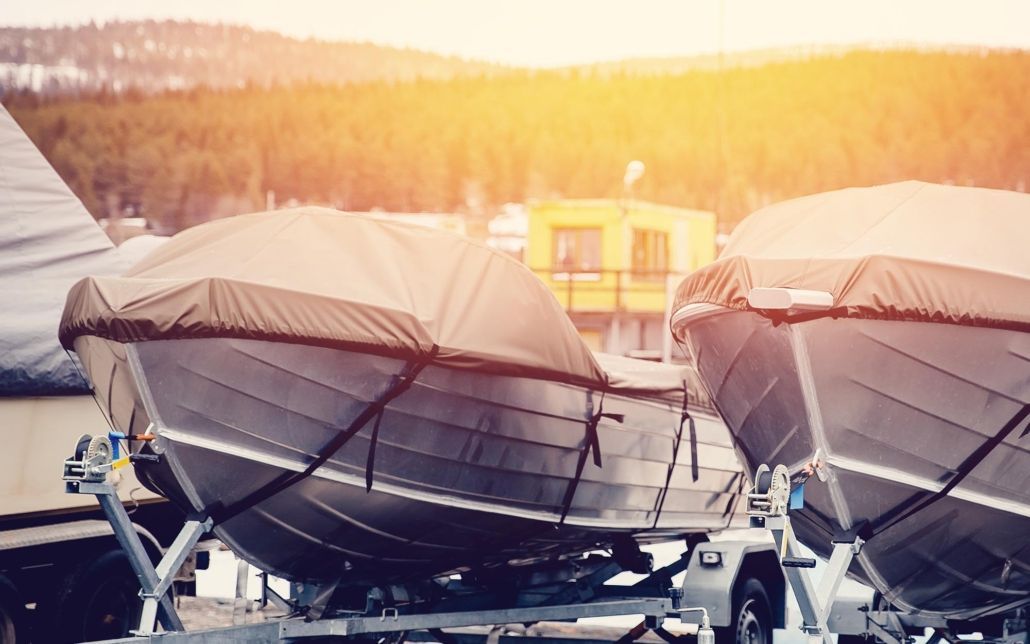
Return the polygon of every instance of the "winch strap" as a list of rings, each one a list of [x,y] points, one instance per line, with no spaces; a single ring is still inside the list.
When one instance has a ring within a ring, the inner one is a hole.
[[[368,423],[374,417],[381,414],[388,404],[409,389],[422,370],[433,361],[440,349],[435,344],[427,356],[416,361],[409,362],[406,371],[378,399],[372,402],[344,429],[339,432],[317,452],[316,456],[302,472],[285,472],[245,497],[227,506],[220,507],[216,506],[208,513],[216,526],[236,516],[240,513],[294,485],[312,474],[326,462]]]
[[[890,520],[875,529],[872,536],[878,535],[901,521],[924,509],[947,495],[969,475],[990,453],[994,448],[1005,440],[1030,414],[1030,403],[1020,408],[1012,418],[993,436],[983,443],[962,462],[956,469],[955,475],[951,477],[942,489]],[[898,505],[893,512],[898,512],[904,507],[913,503],[926,493],[920,492]]]
[[[566,490],[562,503],[562,510],[559,525],[563,524],[569,511],[584,469],[588,455],[592,452],[595,466],[602,467],[601,451],[597,429],[599,423],[602,418],[606,418],[622,423],[625,415],[619,414],[605,413],[603,409],[604,397],[604,391],[602,390],[597,414],[591,414],[585,425],[585,433],[583,446],[580,451],[574,476]]]
[[[692,467],[693,481],[697,482],[699,473],[697,468],[696,447],[696,432],[693,419],[689,413],[688,406],[689,401],[688,384],[684,379],[683,384],[683,395],[680,421],[677,427],[673,444],[672,457],[667,469],[666,483],[662,489],[656,509],[654,527],[656,528],[667,496],[671,481],[678,459],[678,455],[685,423],[689,420],[689,425],[691,441]]]

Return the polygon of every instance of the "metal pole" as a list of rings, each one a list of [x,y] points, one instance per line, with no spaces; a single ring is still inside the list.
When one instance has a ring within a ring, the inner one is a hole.
[[[662,329],[662,362],[671,364],[673,339],[671,332],[670,327],[675,290],[678,285],[676,280],[671,272],[666,271],[664,277],[664,290],[665,302]]]
[[[821,624],[826,624],[830,616],[835,598],[842,582],[854,557],[862,546],[862,540],[856,537],[856,541],[852,543],[835,543],[829,561],[828,567],[824,574],[817,593],[825,602],[821,612]]]
[[[783,567],[784,572],[789,582],[791,589],[797,600],[803,620],[803,628],[807,635],[810,644],[833,644],[823,615],[823,611],[813,584],[806,570],[794,567]],[[766,518],[766,526],[770,530],[779,549],[780,559],[800,558],[801,553],[790,526],[789,518],[785,516],[775,516]],[[832,604],[832,598],[826,598],[828,604]]]
[[[239,559],[237,563],[237,574],[235,596],[233,608],[233,625],[246,624],[247,601],[247,588],[249,565],[245,560]]]
[[[141,597],[159,587],[161,581],[129,517],[111,485],[104,483],[90,483],[84,482],[79,484],[79,493],[91,493],[96,496],[115,533],[116,538],[125,552],[142,588]],[[144,606],[139,631],[139,635],[148,635],[154,632],[155,617],[166,630],[185,630],[176,612],[171,598],[163,592],[160,596],[144,597]]]
[[[623,274],[624,270],[618,269],[614,271],[615,275],[615,295],[614,310],[616,317],[622,308],[622,300]]]

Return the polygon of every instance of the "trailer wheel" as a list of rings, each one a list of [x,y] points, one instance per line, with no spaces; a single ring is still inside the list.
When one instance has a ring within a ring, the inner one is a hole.
[[[42,614],[47,615],[50,622],[51,634],[45,641],[64,642],[75,642],[113,639],[128,636],[131,629],[138,628],[142,610],[142,602],[138,595],[140,587],[125,555],[119,550],[102,551],[91,559],[78,565],[63,581],[52,598],[53,605],[44,607]]]
[[[763,584],[758,579],[751,577],[739,584],[734,591],[733,609],[731,625],[727,627],[719,627],[714,629],[717,644],[772,644],[773,626],[771,605]]]
[[[0,642],[5,644],[26,641],[26,610],[17,590],[11,582],[4,577],[0,576]]]

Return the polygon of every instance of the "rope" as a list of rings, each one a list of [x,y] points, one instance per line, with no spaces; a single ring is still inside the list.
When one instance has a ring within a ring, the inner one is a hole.
[[[111,431],[117,431],[112,420],[105,411],[98,398],[94,387],[91,380],[85,376],[79,367],[78,362],[69,350],[62,347],[79,376],[88,387],[93,400],[105,421]]]

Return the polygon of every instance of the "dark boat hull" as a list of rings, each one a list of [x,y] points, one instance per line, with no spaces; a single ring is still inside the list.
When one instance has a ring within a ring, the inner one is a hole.
[[[1030,402],[1030,336],[1013,331],[927,323],[824,318],[778,326],[756,313],[708,308],[677,323],[677,334],[689,344],[702,379],[731,430],[747,466],[785,464],[795,473],[820,449],[832,475],[827,483],[811,480],[805,487],[805,508],[792,514],[799,539],[824,557],[829,554],[831,537],[856,529],[868,539],[849,572],[877,588],[892,604],[910,611],[967,619],[1030,603],[1030,438],[1027,434],[1027,406]]]
[[[600,393],[548,381],[486,375],[430,366],[420,373],[412,388],[389,404],[381,418],[371,472],[373,487],[366,491],[373,421],[360,431],[312,475],[222,523],[214,530],[233,550],[263,570],[292,579],[359,583],[422,578],[470,568],[497,566],[609,546],[617,534],[632,534],[643,542],[725,528],[739,503],[742,474],[725,427],[711,411],[695,410],[699,479],[693,482],[687,433],[676,451],[681,409],[675,403],[605,394],[603,411],[626,414],[622,423],[604,419],[597,427],[603,467],[588,458],[563,524],[560,517],[583,450],[589,410],[603,405]],[[137,433],[148,427],[159,437],[149,448],[162,457],[159,464],[136,464],[137,472],[148,484],[191,512],[232,505],[284,472],[301,470],[406,368],[403,360],[301,345],[232,339],[171,340],[123,345],[84,336],[75,345],[97,385],[97,392],[119,428]]]

